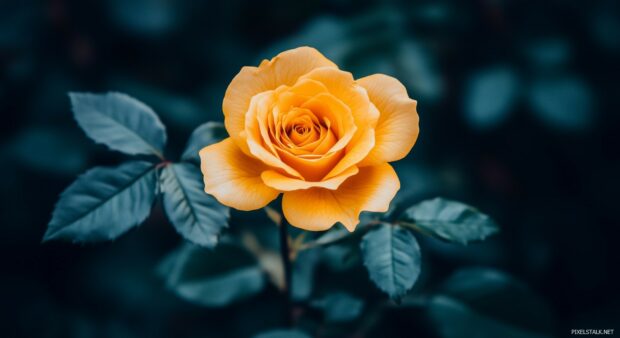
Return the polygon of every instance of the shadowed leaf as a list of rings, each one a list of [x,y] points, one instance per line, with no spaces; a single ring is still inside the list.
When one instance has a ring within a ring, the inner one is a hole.
[[[309,338],[311,337],[302,331],[290,329],[276,329],[276,330],[265,332],[254,336],[253,338]]]
[[[327,295],[323,298],[312,302],[312,306],[322,309],[326,320],[332,322],[342,322],[351,321],[357,318],[361,313],[364,307],[364,303],[363,300],[357,298],[347,293],[341,292],[336,292]]]
[[[217,122],[208,122],[203,124],[194,130],[191,135],[181,158],[184,161],[192,162],[198,164],[201,162],[198,154],[201,149],[209,145],[219,142],[228,136],[226,129],[224,127],[223,123]]]
[[[518,91],[518,77],[512,69],[504,67],[495,67],[497,68],[486,69],[472,76],[466,86],[466,93],[464,99],[465,118],[473,128],[485,129],[494,127],[504,122],[511,112],[512,106],[517,97]]]
[[[483,338],[500,337],[520,338],[533,337],[537,338],[550,337],[551,327],[551,315],[546,305],[524,285],[509,276],[497,271],[481,268],[467,268],[456,272],[441,287],[439,293],[432,298],[428,308],[428,312],[435,325],[440,336],[444,338],[462,338],[475,336]]]
[[[248,252],[239,246],[227,243],[222,243],[212,250],[189,244],[184,245],[164,259],[158,270],[159,274],[165,279],[167,287],[180,297],[190,302],[209,307],[218,307],[223,306],[246,299],[260,292],[266,285],[264,275],[255,258]]]
[[[558,79],[542,79],[537,81],[532,84],[529,94],[529,102],[536,116],[551,127],[563,130],[577,131],[587,129],[593,125],[595,116],[594,105],[595,97],[589,85],[577,77],[566,76]]]

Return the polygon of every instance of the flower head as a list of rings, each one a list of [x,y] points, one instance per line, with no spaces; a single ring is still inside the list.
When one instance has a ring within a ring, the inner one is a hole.
[[[415,100],[409,98],[404,86],[393,77],[377,74],[355,80],[351,74],[342,70],[316,50],[309,47],[300,47],[280,54],[269,61],[265,60],[257,67],[243,67],[228,86],[223,103],[225,126],[230,137],[218,143],[203,148],[200,153],[206,191],[223,204],[241,210],[253,210],[263,207],[283,193],[282,206],[285,218],[294,226],[308,230],[326,230],[339,221],[351,232],[355,229],[362,211],[384,212],[401,185],[390,163],[407,156],[416,141],[419,131]]]

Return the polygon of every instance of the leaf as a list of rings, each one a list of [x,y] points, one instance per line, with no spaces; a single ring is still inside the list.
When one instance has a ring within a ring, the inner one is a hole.
[[[241,247],[230,243],[222,243],[213,250],[190,244],[185,244],[178,250],[169,255],[160,265],[158,272],[165,280],[168,288],[182,298],[190,302],[209,307],[220,307],[249,298],[263,290],[266,285],[264,275],[253,256]]]
[[[189,138],[188,143],[182,156],[181,160],[200,164],[199,152],[202,148],[220,141],[229,136],[222,122],[208,122],[203,124],[194,130]]]
[[[217,244],[219,232],[228,225],[229,209],[218,202],[211,196],[203,191],[202,175],[196,166],[186,163],[174,163],[166,166],[162,172],[161,179],[161,187],[163,194],[163,205],[167,215],[179,234],[191,242],[207,247],[213,247]]]
[[[524,285],[507,275],[497,271],[481,268],[468,268],[456,272],[443,284],[438,294],[431,299],[428,309],[429,316],[435,324],[439,334],[444,338],[463,338],[475,336],[483,338],[504,337],[520,338],[533,337],[549,337],[552,325],[552,317],[546,305]]]
[[[576,131],[587,129],[593,125],[595,114],[593,109],[595,99],[590,86],[582,80],[576,77],[568,76],[556,79],[542,79],[537,81],[532,84],[529,94],[529,102],[533,110],[542,121],[552,127],[563,130]]]
[[[277,329],[271,331],[265,332],[254,336],[254,338],[310,338],[310,336],[304,332],[299,330],[289,329]]]
[[[74,93],[69,94],[72,104],[74,115],[78,123],[88,136],[98,143],[104,144],[111,149],[123,152],[132,155],[140,154],[155,155],[163,159],[163,149],[166,142],[166,132],[164,126],[152,109],[141,102],[124,94],[111,92],[106,94]]]
[[[398,48],[395,61],[397,65],[396,74],[391,75],[400,75],[398,77],[403,79],[405,85],[422,98],[431,102],[435,102],[445,95],[445,82],[437,66],[435,57],[432,53],[431,49],[419,40],[407,39],[403,39]]]
[[[498,227],[489,217],[472,207],[462,203],[440,198],[433,199],[424,201],[405,210],[399,220],[416,224],[411,224],[415,229],[447,241],[456,242],[464,245],[471,241],[482,240],[498,231]]]
[[[387,293],[392,299],[399,299],[414,285],[420,273],[421,257],[419,246],[415,238],[409,231],[398,226],[393,226],[383,223],[376,228],[367,233],[363,238],[361,242],[362,253],[364,264],[368,270],[372,281],[383,291]]]
[[[512,107],[516,100],[518,92],[518,78],[516,74],[512,69],[504,67],[497,67],[483,70],[475,74],[468,82],[466,93],[464,99],[464,111],[466,120],[473,127],[481,129],[486,129],[494,127],[505,121],[511,111]]]
[[[60,199],[56,206],[44,237],[44,241],[55,239],[67,239],[76,242],[90,242],[114,239],[131,228],[141,223],[149,214],[156,195],[156,174],[155,167],[152,163],[141,161],[134,161],[125,163],[115,168],[98,167],[90,170],[81,176],[61,194]]]
[[[324,313],[326,321],[333,322],[342,322],[351,321],[357,318],[361,313],[364,307],[364,303],[361,299],[354,297],[348,293],[340,292],[336,292],[330,294],[319,300],[312,302],[312,306],[322,309]]]
[[[311,295],[314,288],[314,277],[316,269],[317,269],[320,257],[320,252],[317,250],[306,250],[298,252],[298,253],[293,265],[292,278],[292,291],[291,289],[292,298],[296,301],[306,300]]]
[[[49,174],[67,175],[74,176],[85,168],[87,160],[87,150],[80,141],[82,136],[60,128],[50,127],[32,127],[20,131],[13,139],[9,141],[6,148],[11,157],[18,163],[30,169],[37,170]],[[57,154],[62,154],[61,158]]]
[[[180,24],[184,14],[183,7],[179,2],[171,1],[138,0],[132,1],[112,0],[105,2],[106,9],[110,14],[111,23],[116,26],[125,34],[136,36],[141,38],[156,37],[164,37]]]

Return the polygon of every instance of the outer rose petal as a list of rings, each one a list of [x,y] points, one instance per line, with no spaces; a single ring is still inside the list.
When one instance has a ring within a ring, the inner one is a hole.
[[[358,174],[349,178],[336,190],[317,188],[285,192],[283,196],[282,207],[284,215],[290,224],[299,228],[312,231],[326,230],[337,222],[341,222],[349,231],[353,231],[359,222],[359,215],[361,211],[383,212],[388,210],[389,204],[400,187],[400,183],[394,170],[387,162],[379,165],[361,168]]]
[[[227,88],[223,102],[223,110],[225,117],[225,126],[230,136],[245,153],[249,153],[246,145],[240,134],[245,126],[245,115],[248,109],[251,98],[255,95],[264,91],[276,89],[280,85],[293,85],[299,77],[316,68],[323,67],[338,68],[335,64],[326,58],[314,48],[306,47],[301,47],[280,53],[270,61],[265,60],[257,67],[243,67],[239,73],[235,76]]]
[[[263,207],[276,198],[280,192],[265,185],[260,177],[262,171],[269,169],[259,161],[246,156],[230,137],[220,142],[207,146],[200,151],[201,169],[204,176],[205,192],[214,196],[220,203],[233,208],[246,211],[253,210]]]
[[[410,99],[404,86],[396,78],[381,74],[375,74],[358,80],[357,82],[366,89],[371,100],[381,113],[375,131],[375,146],[368,155],[360,164],[362,166],[394,161],[404,158],[409,152],[415,143],[419,133],[419,118],[416,109],[417,101]]]
[[[358,167],[353,166],[339,175],[327,180],[315,182],[298,179],[289,177],[273,170],[268,170],[262,173],[261,176],[265,184],[275,189],[282,191],[289,191],[307,189],[314,187],[318,187],[335,190],[348,178],[358,173],[359,171]]]

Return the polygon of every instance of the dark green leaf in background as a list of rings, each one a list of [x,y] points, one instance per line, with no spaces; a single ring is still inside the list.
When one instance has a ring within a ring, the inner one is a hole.
[[[153,110],[141,102],[124,94],[118,93],[97,94],[83,93],[69,93],[75,118],[80,126],[88,136],[98,143],[104,144],[111,149],[123,152],[132,155],[140,154],[155,155],[163,159],[163,149],[166,142],[166,135],[165,128]]]
[[[333,322],[340,322],[351,321],[357,318],[361,313],[364,307],[364,301],[344,292],[335,292],[325,296],[321,299],[312,302],[312,305],[323,310],[326,321]]]
[[[277,329],[275,330],[266,332],[258,334],[253,338],[310,338],[310,336],[304,332],[299,330],[289,329]]]
[[[486,129],[496,127],[508,118],[515,101],[518,96],[519,82],[516,72],[506,66],[496,67],[482,70],[474,74],[468,81],[463,105],[466,120],[472,127],[480,129]]]
[[[266,284],[266,279],[255,258],[247,251],[240,246],[229,243],[222,243],[212,250],[189,244],[184,245],[164,259],[159,267],[158,272],[165,280],[167,287],[180,297],[190,302],[209,307],[218,307],[223,306],[246,299],[262,291]]]
[[[177,231],[186,239],[196,244],[208,247],[213,247],[217,244],[218,236],[222,228],[228,226],[229,209],[219,203],[211,196],[206,194],[203,190],[202,175],[199,169],[188,163],[177,163],[167,165],[163,170],[161,176],[161,187],[163,194],[163,203],[166,213]]]
[[[423,232],[437,237],[444,240],[465,244],[471,241],[482,240],[498,231],[498,228],[491,218],[472,207],[462,203],[439,198],[424,201],[405,210],[399,219],[405,222],[411,222],[417,228]]]
[[[552,318],[548,307],[522,283],[501,272],[484,268],[467,268],[456,272],[443,284],[438,293],[432,298],[428,308],[428,313],[438,332],[442,338],[467,338],[471,337],[492,338],[498,337],[521,338],[531,337],[538,338],[551,337]]]
[[[317,250],[305,250],[299,252],[293,265],[292,278],[292,288],[291,293],[294,300],[299,301],[307,299],[311,295],[314,288],[315,276],[315,271],[318,265],[320,258],[320,252]]]
[[[364,264],[368,270],[372,281],[383,291],[387,293],[392,299],[399,299],[414,285],[420,273],[421,257],[419,246],[415,238],[409,231],[398,226],[393,226],[383,223],[376,228],[367,233],[362,239],[361,246]]]
[[[65,239],[77,242],[89,242],[113,239],[142,222],[149,214],[156,195],[156,172],[153,163],[141,161],[131,161],[114,168],[99,167],[90,170],[81,176],[61,194],[60,199],[56,206],[43,240],[60,239]]]
[[[6,148],[7,154],[19,164],[29,169],[37,170],[47,175],[53,174],[73,176],[84,170],[86,166],[88,154],[87,149],[81,141],[83,137],[79,132],[74,134],[74,129],[68,130],[62,128],[37,126],[22,130],[15,135]]]
[[[196,163],[200,163],[199,152],[203,147],[219,142],[228,136],[227,132],[223,124],[219,122],[208,122],[203,124],[194,130],[189,138],[188,143],[181,159],[185,161]]]
[[[533,112],[545,123],[554,128],[571,131],[578,131],[585,130],[592,127],[597,113],[594,106],[595,102],[594,96],[590,87],[585,81],[576,76],[566,75],[555,79],[551,79],[545,78],[541,80],[537,80],[531,85],[528,98]]]

